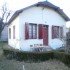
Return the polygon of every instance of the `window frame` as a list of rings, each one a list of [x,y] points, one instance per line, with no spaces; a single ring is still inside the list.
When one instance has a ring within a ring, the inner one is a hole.
[[[11,28],[9,28],[9,39],[11,39]]]
[[[63,38],[63,27],[59,26],[52,26],[52,39],[59,38],[61,38],[61,34]],[[57,32],[58,36],[58,38],[55,34],[57,33],[54,32]],[[57,27],[59,28],[54,28]],[[61,30],[62,27],[62,32]],[[58,33],[57,31],[58,29]]]
[[[15,39],[15,24],[13,27],[13,39]]]
[[[37,24],[34,23],[29,23],[29,39],[37,39]],[[35,32],[34,32],[33,26],[35,27]],[[31,37],[30,37],[30,30],[31,30]],[[31,26],[31,29],[30,29],[30,26]],[[35,34],[34,34],[35,33]],[[34,36],[35,35],[35,36]]]

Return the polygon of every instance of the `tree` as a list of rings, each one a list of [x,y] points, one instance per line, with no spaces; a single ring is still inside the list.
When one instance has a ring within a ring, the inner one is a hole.
[[[11,13],[11,10],[8,9],[6,3],[2,6],[1,10],[0,23],[0,37],[1,39],[1,34],[5,26],[9,24],[7,22],[9,17]]]

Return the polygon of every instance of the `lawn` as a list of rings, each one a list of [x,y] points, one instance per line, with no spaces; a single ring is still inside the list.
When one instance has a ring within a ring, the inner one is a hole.
[[[3,52],[3,48],[7,48],[8,47],[8,43],[6,42],[0,42],[0,56]]]
[[[11,47],[9,47],[8,42],[0,42],[0,51],[2,51],[4,49],[14,49]]]
[[[4,48],[3,47],[5,48],[8,47],[8,43],[6,42],[0,42],[0,48]]]
[[[15,60],[11,60],[3,59],[4,60],[0,61],[0,70],[65,70],[70,70],[70,68],[69,68],[63,63],[59,61],[54,59],[55,60],[50,60],[43,62],[35,62],[37,63],[31,62],[32,63],[28,62],[23,62],[25,61],[20,62]],[[24,69],[23,69],[23,65],[24,65]]]

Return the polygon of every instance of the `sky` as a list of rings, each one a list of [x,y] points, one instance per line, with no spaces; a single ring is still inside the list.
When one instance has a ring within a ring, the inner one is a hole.
[[[13,11],[15,11],[23,8],[38,2],[43,1],[47,1],[45,0],[0,0],[0,7],[6,2],[9,9]],[[59,8],[63,9],[63,11],[68,15],[66,16],[70,17],[70,0],[47,0],[50,2],[55,5],[61,7]],[[70,27],[70,22],[69,22],[65,25],[68,27]]]

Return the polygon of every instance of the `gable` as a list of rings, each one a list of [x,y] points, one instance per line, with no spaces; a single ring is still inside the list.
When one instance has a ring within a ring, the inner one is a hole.
[[[11,18],[8,23],[10,24],[18,15],[19,17],[19,14],[23,12],[23,11],[33,7],[36,6],[36,7],[41,6],[51,8],[57,12],[58,12],[58,15],[59,13],[61,17],[66,21],[70,21],[69,17],[58,7],[47,1],[43,1],[45,2],[39,2],[35,4],[22,9],[15,12]]]
[[[65,20],[61,17],[62,16],[52,9],[50,8],[47,8],[47,7],[42,7],[40,6],[40,7],[33,7],[23,11],[19,16],[20,17],[20,21],[22,21],[21,24],[26,22],[29,22],[29,23],[44,23],[44,24],[47,23],[47,24],[54,24],[54,25],[57,24],[60,25],[63,24],[63,21],[65,23]],[[23,21],[23,20],[25,20]],[[26,21],[24,22],[24,21]]]

